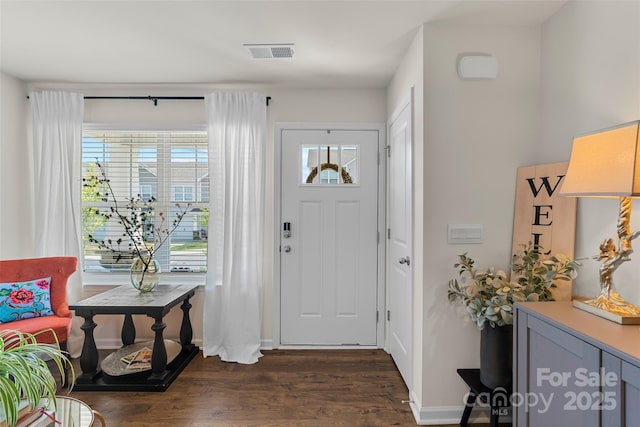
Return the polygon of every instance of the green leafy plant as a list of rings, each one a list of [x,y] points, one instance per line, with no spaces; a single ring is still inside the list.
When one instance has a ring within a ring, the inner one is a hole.
[[[530,243],[513,256],[512,261],[512,269],[517,278],[515,282],[508,280],[505,272],[491,268],[486,271],[479,271],[474,268],[475,261],[464,254],[459,255],[459,262],[454,265],[460,275],[460,282],[456,279],[449,280],[448,289],[448,298],[450,302],[460,301],[466,308],[472,319],[476,322],[479,329],[483,329],[487,322],[493,327],[513,324],[513,306],[514,302],[535,301],[550,301],[554,299],[550,289],[556,286],[555,281],[568,281],[576,277],[579,263],[563,255],[545,256],[541,246]]]
[[[98,178],[95,164],[90,164],[87,169],[86,173],[89,177],[84,179],[81,197],[83,202],[97,202],[102,200],[103,196],[99,179]],[[100,211],[92,207],[85,207],[82,208],[83,228],[83,240],[88,241],[91,235],[105,226],[108,220],[98,212]]]
[[[8,427],[16,424],[21,401],[25,400],[31,407],[37,407],[43,398],[54,404],[57,386],[56,381],[47,364],[47,359],[52,360],[60,373],[64,381],[64,367],[69,368],[71,375],[71,386],[74,380],[74,373],[71,363],[56,341],[56,344],[44,344],[36,342],[37,334],[48,333],[56,334],[49,329],[36,334],[29,334],[14,330],[6,330],[0,331],[0,399]]]
[[[517,283],[523,287],[524,294],[528,296],[528,301],[550,301],[554,299],[550,288],[556,287],[555,281],[569,281],[573,279],[577,276],[577,267],[581,264],[576,260],[571,260],[565,255],[561,254],[545,256],[543,253],[543,248],[530,243],[527,245],[523,245],[523,249],[513,256],[511,267],[517,278]]]
[[[91,233],[87,233],[87,238],[89,242],[97,245],[99,249],[105,250],[114,254],[114,259],[116,263],[125,258],[130,259],[139,259],[144,266],[141,272],[142,278],[149,271],[156,253],[175,231],[190,208],[190,202],[185,206],[175,203],[177,211],[173,220],[169,222],[162,211],[156,212],[155,206],[156,198],[152,197],[146,200],[142,199],[141,195],[120,200],[115,196],[104,167],[100,162],[96,161],[97,174],[92,168],[83,180],[83,188],[88,191],[87,198],[96,197],[101,201],[110,205],[106,211],[95,208],[89,213],[97,218],[101,218],[104,224],[114,219],[122,228],[122,234],[117,238],[98,239]]]

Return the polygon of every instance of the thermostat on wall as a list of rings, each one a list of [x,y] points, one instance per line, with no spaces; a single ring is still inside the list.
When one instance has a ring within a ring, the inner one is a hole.
[[[475,244],[482,243],[483,235],[483,224],[448,224],[447,231],[449,244]]]
[[[498,70],[497,61],[495,57],[491,55],[469,54],[471,55],[459,55],[457,63],[457,71],[460,79],[496,79]]]

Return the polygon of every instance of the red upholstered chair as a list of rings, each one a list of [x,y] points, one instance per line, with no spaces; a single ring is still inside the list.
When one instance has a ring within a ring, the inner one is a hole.
[[[44,330],[51,329],[55,332],[62,349],[66,351],[66,342],[70,332],[72,316],[68,306],[66,289],[68,278],[77,270],[77,257],[62,256],[60,257],[50,257],[26,259],[6,260],[0,261],[0,283],[15,282],[23,282],[40,278],[51,277],[50,294],[51,308],[55,315],[19,320],[0,324],[0,330],[12,329],[34,334]],[[52,333],[48,332],[37,335],[38,342],[52,344],[55,343]]]

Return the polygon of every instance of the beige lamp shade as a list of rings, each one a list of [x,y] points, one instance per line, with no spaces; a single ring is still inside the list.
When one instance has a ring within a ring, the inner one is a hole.
[[[640,197],[640,120],[574,138],[570,161],[560,194],[562,196],[599,197]]]

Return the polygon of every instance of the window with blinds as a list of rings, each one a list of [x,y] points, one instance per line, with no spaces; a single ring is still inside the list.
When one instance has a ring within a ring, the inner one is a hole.
[[[121,213],[125,215],[132,214],[126,209],[131,199],[152,200],[153,212],[144,216],[143,237],[147,244],[153,244],[156,230],[171,229],[179,206],[183,209],[190,204],[180,224],[156,253],[156,258],[160,263],[163,272],[205,273],[207,266],[209,180],[206,131],[125,131],[84,129],[82,144],[83,189],[82,196],[84,267],[85,272],[110,272],[130,269],[132,258],[129,248],[130,239],[123,235],[124,228],[115,218],[107,219],[96,211],[107,212],[114,205],[111,197],[105,202],[103,198],[105,184],[101,184],[91,177],[101,177],[101,169],[106,176]],[[112,245],[116,251],[101,249],[89,240],[90,235],[95,239],[116,242],[121,239],[121,243]],[[165,220],[164,225],[159,223],[163,216]]]

